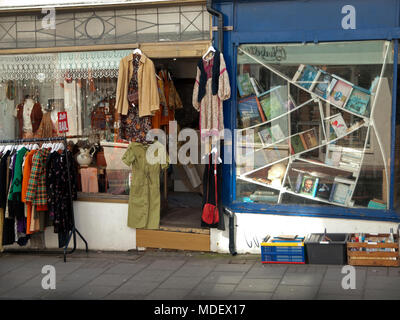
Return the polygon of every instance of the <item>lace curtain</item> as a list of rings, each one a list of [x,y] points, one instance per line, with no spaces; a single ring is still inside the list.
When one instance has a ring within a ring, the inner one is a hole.
[[[49,81],[68,77],[74,79],[82,79],[93,78],[112,77],[116,78],[118,74],[119,63],[122,58],[131,53],[131,50],[111,50],[109,51],[99,51],[77,52],[43,54],[21,55],[12,55],[2,56],[0,63],[0,81],[15,80],[30,80]]]

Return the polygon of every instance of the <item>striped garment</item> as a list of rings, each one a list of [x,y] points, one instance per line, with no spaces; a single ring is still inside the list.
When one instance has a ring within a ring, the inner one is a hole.
[[[26,201],[30,202],[34,205],[47,205],[47,200],[46,177],[46,164],[50,149],[39,149],[34,155],[32,161],[32,167],[30,176],[26,196]]]

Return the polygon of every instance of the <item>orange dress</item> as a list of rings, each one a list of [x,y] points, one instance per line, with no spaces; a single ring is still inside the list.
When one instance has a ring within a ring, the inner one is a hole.
[[[36,150],[31,150],[33,151],[28,152],[27,156],[26,156],[23,174],[22,188],[21,195],[22,202],[26,203],[27,213],[26,234],[30,234],[34,233],[30,230],[32,215],[32,203],[26,201],[26,197],[28,186],[32,165],[32,160],[33,156],[36,152]]]
[[[168,71],[162,69],[158,74],[159,78],[157,82],[160,98],[160,108],[155,114],[152,118],[152,128],[159,128],[165,125],[168,133],[168,129],[169,121],[175,121],[175,110],[183,107],[179,94],[177,92],[173,82]]]

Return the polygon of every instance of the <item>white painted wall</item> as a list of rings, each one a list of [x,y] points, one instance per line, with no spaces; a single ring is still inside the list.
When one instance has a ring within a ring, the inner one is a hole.
[[[136,230],[127,226],[128,204],[92,202],[88,202],[74,201],[75,223],[78,230],[86,240],[88,242],[89,250],[120,251],[126,251],[132,249],[136,249]],[[46,228],[45,237],[45,244],[46,248],[51,249],[58,248],[58,236],[54,232],[53,227]],[[84,243],[77,234],[77,249],[85,249]],[[71,240],[69,248],[73,248],[73,243]]]
[[[310,233],[323,233],[326,227],[328,233],[389,233],[392,227],[396,233],[398,224],[390,222],[372,221],[344,219],[323,218],[292,216],[285,216],[265,214],[249,214],[237,213],[235,221],[237,226],[235,235],[236,243],[236,250],[238,254],[244,254],[249,253],[260,254],[260,244],[266,235],[275,236],[282,234],[295,234],[301,236],[305,236]],[[211,229],[211,251],[222,253],[229,253],[229,220],[225,216],[225,221],[226,231],[220,231],[216,229]]]

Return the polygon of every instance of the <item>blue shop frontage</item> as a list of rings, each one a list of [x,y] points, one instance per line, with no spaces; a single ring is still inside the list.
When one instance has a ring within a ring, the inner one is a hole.
[[[223,202],[228,211],[225,231],[211,230],[211,251],[244,253],[248,252],[259,253],[261,243],[266,235],[306,235],[312,233],[389,233],[391,229],[396,231],[400,219],[398,181],[399,175],[398,55],[399,21],[399,1],[349,1],[213,1],[213,45],[223,52],[231,82],[232,97],[224,103],[224,125],[234,132],[232,140],[225,139],[225,145],[235,150],[235,161],[223,167]]]

